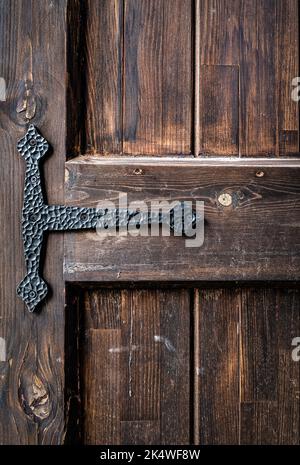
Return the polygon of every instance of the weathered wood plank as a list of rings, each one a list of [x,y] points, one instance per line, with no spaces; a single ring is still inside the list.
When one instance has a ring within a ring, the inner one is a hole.
[[[160,426],[159,421],[153,421],[146,420],[142,421],[121,421],[122,441],[122,445],[155,445],[160,444]]]
[[[192,373],[192,367],[190,367],[191,338],[190,334],[191,320],[190,309],[191,307],[189,291],[183,289],[179,290],[168,290],[160,291],[160,333],[156,337],[156,341],[160,346],[161,381],[160,400],[160,408],[161,412],[160,423],[160,444],[189,444],[191,439],[190,436],[190,427],[192,416],[193,405],[191,404],[190,373]]]
[[[159,293],[151,290],[138,290],[134,291],[122,291],[122,346],[124,349],[122,353],[122,368],[123,372],[122,395],[123,407],[121,421],[127,421],[144,420],[157,421],[160,417],[160,397],[161,381],[160,350],[159,345],[155,340],[155,336],[159,335],[160,331],[160,316]]]
[[[266,401],[277,401],[277,396],[278,380],[277,376],[278,366],[278,347],[277,343],[278,315],[279,309],[276,304],[276,291],[269,289],[259,289],[242,290],[242,311],[241,326],[242,330],[241,343],[241,402]]]
[[[83,356],[83,383],[82,387],[83,399],[84,425],[84,444],[116,444],[120,443],[120,428],[121,374],[120,370],[121,358],[120,353],[112,350],[112,348],[121,346],[121,331],[118,329],[89,329],[86,332],[82,356]]]
[[[240,24],[239,24],[241,4],[241,0],[200,0],[200,13],[199,17],[200,27],[200,47],[201,65],[239,65],[239,49],[240,45],[239,34]]]
[[[200,444],[239,444],[239,438],[239,326],[239,291],[234,289],[217,289],[213,290],[205,289],[199,291],[194,304],[199,305],[199,327],[194,329],[199,333],[198,341],[200,347],[195,348],[199,356],[195,358],[195,374],[199,377],[198,390],[195,394],[198,398],[200,427],[198,434]]]
[[[103,289],[100,291],[92,288],[84,291],[83,295],[85,311],[84,312],[84,327],[90,329],[116,329],[121,328],[121,314],[122,302],[120,293],[113,289]]]
[[[201,116],[201,155],[222,155],[235,156],[239,154],[239,75],[238,66],[208,65],[210,66],[201,66],[201,84],[200,88],[201,102],[200,106]]]
[[[299,289],[290,289],[286,288],[277,290],[276,297],[278,309],[278,319],[277,342],[279,355],[278,358],[278,440],[279,444],[289,444],[300,445],[300,363],[294,360],[290,354],[293,349],[292,342],[294,338],[299,337],[300,333],[300,294]]]
[[[277,431],[279,444],[300,445],[300,373],[299,362],[294,361],[291,356],[291,350],[279,351],[278,374],[278,405],[277,414],[278,422]],[[298,313],[299,311],[299,302],[298,304]],[[299,324],[298,327],[298,335],[299,331]]]
[[[67,201],[72,204],[94,206],[101,200],[118,201],[118,193],[128,193],[128,202],[139,200],[149,202],[153,200],[201,200],[205,202],[205,238],[202,247],[193,248],[185,247],[185,237],[166,237],[98,236],[94,231],[66,237],[65,260],[65,275],[68,280],[116,281],[139,280],[209,280],[296,280],[299,276],[299,210],[300,206],[299,171],[296,164],[283,163],[283,168],[279,163],[247,162],[243,165],[232,163],[202,162],[196,159],[191,164],[171,161],[160,166],[156,161],[127,163],[86,163],[68,162]],[[219,194],[225,191],[232,195],[232,205],[224,208],[218,201]]]
[[[55,294],[43,304],[43,312],[39,315],[30,315],[16,295],[16,286],[26,273],[23,259],[20,222],[22,204],[24,163],[16,149],[16,142],[25,132],[25,116],[32,118],[31,122],[39,126],[44,135],[53,143],[54,152],[50,163],[45,163],[45,175],[49,202],[63,203],[65,138],[65,75],[66,1],[36,1],[26,0],[22,2],[12,0],[0,2],[0,76],[4,77],[7,85],[7,100],[1,103],[1,140],[3,152],[0,161],[3,178],[0,189],[1,213],[5,219],[1,224],[1,237],[5,245],[0,253],[1,267],[1,306],[0,335],[6,340],[8,365],[2,381],[0,418],[1,430],[0,444],[58,444],[63,441],[64,429],[64,311],[64,288],[62,276],[62,236],[51,237],[47,246],[47,264],[44,271],[45,279],[55,288]],[[24,108],[22,113],[15,112]]]
[[[84,4],[82,33],[84,37],[83,50],[79,50],[85,54],[85,66],[81,70],[84,76],[83,98],[85,125],[82,129],[83,135],[83,153],[122,153],[122,134],[123,130],[122,115],[122,95],[123,25],[123,2],[119,0],[89,0]]]
[[[240,32],[240,115],[240,150],[242,156],[248,155],[276,156],[276,137],[277,113],[274,109],[274,103],[277,97],[276,78],[276,3],[271,0],[243,0],[241,7]]]
[[[277,428],[277,402],[248,402],[246,403],[242,403],[241,408],[241,445],[278,445]]]
[[[298,4],[296,0],[280,0],[275,2],[271,0],[245,0],[241,1],[231,0],[204,0],[200,2],[199,26],[200,38],[199,43],[201,65],[238,65],[240,74],[240,88],[239,111],[236,104],[234,109],[240,113],[240,155],[245,156],[287,156],[299,154],[299,118],[297,104],[291,97],[293,78],[299,75],[299,35]],[[230,90],[223,89],[223,98],[219,95],[219,107],[223,108],[230,95]],[[218,76],[212,76],[211,88],[220,87]],[[209,107],[208,100],[214,107],[214,100],[204,94],[207,101],[205,108]],[[222,146],[222,130],[216,136]],[[206,129],[206,121],[202,121],[202,131]]]
[[[300,444],[300,425],[299,421],[300,407],[299,387],[300,383],[300,365],[292,359],[292,340],[300,332],[299,295],[299,290],[286,288],[270,289],[243,289],[241,304],[241,438],[242,444]]]
[[[192,102],[193,98],[192,77],[192,42],[192,2],[188,0],[127,0],[125,4],[124,81],[124,111],[123,115],[124,129],[124,154],[160,154],[191,153]]]
[[[80,390],[76,393],[76,386],[73,394],[83,398],[83,425],[79,428],[83,434],[83,441],[88,443],[135,444],[188,444],[190,439],[190,306],[189,291],[180,289],[106,289],[89,287],[89,289],[77,288],[75,295],[79,296],[81,307],[77,317],[79,331],[86,336],[80,339],[80,369],[81,375]],[[79,305],[69,299],[69,306]],[[73,387],[77,375],[73,373]],[[71,351],[74,341],[68,345]],[[73,437],[80,437],[80,431],[77,435],[73,433]],[[72,308],[67,312],[71,314]]]
[[[276,66],[277,71],[278,107],[279,154],[284,157],[299,152],[299,114],[297,102],[293,101],[291,94],[292,90],[292,80],[299,75],[299,2],[296,0],[280,0],[276,2],[277,14],[277,32],[276,30],[277,62]]]

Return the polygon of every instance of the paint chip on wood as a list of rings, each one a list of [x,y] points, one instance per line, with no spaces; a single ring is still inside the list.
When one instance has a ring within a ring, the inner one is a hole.
[[[6,83],[4,78],[2,77],[0,77],[0,101],[6,101]]]
[[[0,337],[0,362],[5,362],[6,360],[6,342],[4,338]]]

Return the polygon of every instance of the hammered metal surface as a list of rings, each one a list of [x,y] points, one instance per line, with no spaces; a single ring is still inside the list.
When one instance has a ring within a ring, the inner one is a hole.
[[[40,275],[40,257],[44,231],[83,229],[98,228],[102,229],[128,227],[129,222],[133,222],[138,226],[156,223],[167,223],[174,231],[179,233],[182,229],[181,221],[176,225],[174,219],[175,209],[171,210],[171,215],[163,215],[162,213],[133,211],[125,209],[102,209],[54,205],[47,205],[43,197],[39,163],[49,149],[49,144],[33,125],[30,125],[26,134],[17,144],[18,151],[25,160],[26,166],[23,209],[22,214],[22,228],[27,274],[17,288],[17,294],[26,304],[30,312],[34,311],[36,307],[45,297],[48,291],[47,285]],[[196,220],[193,215],[189,218],[192,223]]]

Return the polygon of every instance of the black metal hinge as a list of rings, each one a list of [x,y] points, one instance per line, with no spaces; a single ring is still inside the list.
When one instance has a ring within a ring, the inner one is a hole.
[[[44,232],[51,231],[80,230],[94,228],[106,229],[112,226],[119,228],[127,226],[131,220],[136,218],[136,224],[141,225],[155,223],[165,223],[166,219],[162,216],[161,212],[142,212],[138,210],[112,209],[105,208],[101,209],[58,205],[48,205],[45,201],[43,195],[39,163],[49,149],[49,145],[47,141],[38,131],[34,125],[30,125],[26,134],[17,144],[18,150],[26,162],[26,167],[23,210],[22,215],[22,228],[27,274],[17,288],[17,294],[26,304],[30,312],[34,311],[37,306],[45,297],[48,291],[47,285],[40,275],[40,259]],[[174,211],[171,211],[169,217],[169,225],[171,229],[176,230],[176,225]],[[196,217],[192,216],[191,221],[195,223]],[[182,223],[178,226],[182,229]]]

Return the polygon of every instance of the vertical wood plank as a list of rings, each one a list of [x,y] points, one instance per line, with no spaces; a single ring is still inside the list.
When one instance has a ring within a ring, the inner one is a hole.
[[[1,137],[3,152],[0,162],[4,182],[0,186],[1,212],[6,219],[1,225],[1,238],[6,245],[0,256],[2,273],[0,286],[1,298],[0,336],[6,341],[8,363],[2,381],[4,389],[1,393],[0,426],[0,444],[58,444],[63,441],[64,429],[64,286],[62,276],[63,243],[61,234],[49,239],[47,249],[47,262],[44,272],[45,279],[55,288],[55,294],[44,303],[41,314],[30,315],[24,305],[16,296],[16,286],[25,274],[21,236],[21,213],[23,192],[24,164],[16,149],[16,142],[25,132],[25,113],[51,143],[54,149],[50,162],[46,162],[44,166],[48,201],[63,203],[63,186],[65,151],[65,75],[66,1],[37,1],[27,0],[20,2],[12,0],[0,2],[0,76],[5,78],[7,86],[7,100],[1,103]]]
[[[190,299],[188,290],[150,289],[91,289],[82,291],[83,300],[82,317],[84,321],[80,331],[87,335],[81,342],[82,355],[81,360],[83,411],[84,415],[83,430],[83,439],[89,443],[102,443],[127,444],[188,444],[190,440],[190,328]]]
[[[292,79],[299,75],[299,35],[298,4],[296,0],[282,0],[275,2],[271,0],[255,1],[245,0],[241,1],[231,0],[204,0],[200,2],[199,28],[201,65],[239,65],[240,81],[240,97],[239,101],[240,123],[240,155],[245,156],[297,156],[299,151],[299,117],[297,103],[291,99]],[[219,86],[218,80],[212,77],[211,88]],[[224,96],[222,100],[226,102],[228,90],[225,89]],[[206,108],[201,108],[201,114]]]
[[[276,292],[271,289],[258,289],[242,290],[242,314],[241,325],[242,329],[241,346],[241,398],[242,402],[262,401],[277,401],[277,389],[278,351],[277,342],[278,320],[278,309],[276,301]]]
[[[278,414],[276,402],[247,402],[242,404],[241,409],[241,445],[274,445],[278,444],[277,429],[277,414]]]
[[[278,102],[278,120],[279,142],[279,155],[283,156],[296,155],[299,150],[299,115],[298,104],[292,100],[291,96],[292,88],[292,81],[294,77],[299,76],[299,2],[296,0],[280,0],[276,2],[277,10],[277,74]]]
[[[279,353],[278,374],[278,401],[277,418],[278,424],[276,429],[278,433],[278,444],[300,445],[300,372],[299,363],[292,360],[290,349]],[[300,333],[298,327],[298,335]]]
[[[240,303],[238,291],[221,289],[213,290],[206,289],[199,291],[199,339],[200,345],[199,358],[195,360],[195,372],[199,376],[198,391],[200,414],[200,429],[199,436],[200,444],[238,444],[239,440],[239,342],[238,328]]]
[[[239,22],[240,18],[241,0],[200,0],[200,35],[201,65],[239,65],[239,30],[240,26]]]
[[[123,395],[122,393],[123,404],[122,421],[143,420],[149,420],[154,421],[160,419],[160,368],[159,364],[160,356],[159,346],[155,341],[155,335],[158,335],[160,330],[160,316],[159,297],[157,293],[150,290],[138,290],[134,291],[122,291],[122,342],[123,352],[122,357],[123,381]]]
[[[86,127],[82,129],[85,133],[85,138],[83,150],[88,153],[110,153],[117,154],[122,152],[122,84],[123,12],[123,0],[87,0],[84,10],[84,29],[81,33],[86,35],[84,46],[85,60],[85,68],[81,71],[86,73],[85,92],[84,96]]]
[[[279,350],[278,371],[278,443],[283,444],[300,445],[300,362],[294,361],[291,355],[293,339],[300,336],[300,293],[298,289],[287,289],[277,289],[278,321],[278,346]]]
[[[121,421],[122,440],[122,444],[127,445],[156,445],[161,443],[160,436],[160,426],[159,421],[152,421],[143,420],[139,421]]]
[[[200,55],[201,51],[200,47],[201,41],[200,15],[201,9],[201,0],[195,0],[194,3],[194,109],[193,116],[194,114],[193,129],[193,155],[198,158],[200,151],[200,100],[201,96],[200,89],[200,67],[201,59]]]
[[[213,155],[232,156],[239,155],[239,75],[237,66],[224,66],[201,66],[201,86],[200,90],[201,94],[201,126],[202,130],[201,139],[201,155]]]
[[[85,356],[83,376],[83,390],[84,394],[83,398],[84,418],[84,444],[120,444],[120,354],[111,349],[120,346],[121,340],[121,334],[120,330],[112,330],[90,329],[86,332],[85,345]]]
[[[192,57],[191,29],[192,25],[192,6],[190,0],[127,0],[125,4],[124,81],[124,154],[154,154],[159,155],[166,154],[191,153],[192,104],[193,94],[191,63]]]
[[[179,290],[177,291],[168,291],[160,292],[160,332],[155,339],[160,346],[161,383],[160,400],[160,408],[161,412],[160,423],[161,433],[160,444],[190,444],[190,426],[191,420],[190,411],[193,407],[191,398],[190,381],[190,326],[191,322],[190,311],[190,294],[188,290]]]
[[[300,331],[299,298],[299,291],[295,289],[259,289],[242,290],[241,357],[241,444],[300,444],[300,425],[299,421],[300,407],[299,387],[300,383],[300,370],[299,363],[292,360],[292,340]]]
[[[271,0],[243,0],[241,9],[240,30],[240,135],[240,148],[242,156],[276,156],[276,149],[277,110],[276,63],[276,3]]]
[[[100,293],[98,289],[89,289],[84,292],[85,311],[84,314],[85,324],[85,328],[117,329],[121,327],[121,305],[122,303],[121,294],[114,289],[102,289]]]

